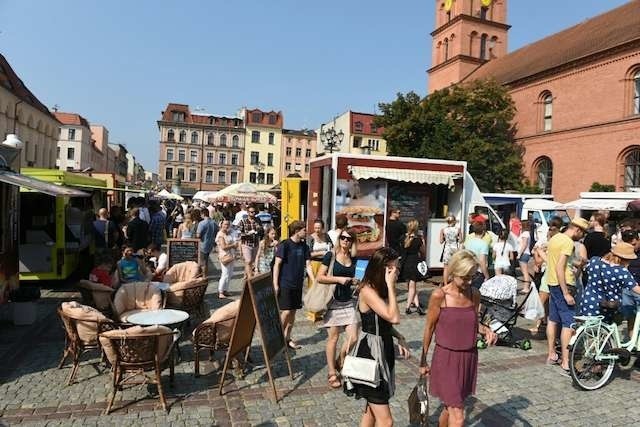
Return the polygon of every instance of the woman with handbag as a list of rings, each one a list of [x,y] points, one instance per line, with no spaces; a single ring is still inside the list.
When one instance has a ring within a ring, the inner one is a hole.
[[[395,357],[393,337],[398,339],[399,354],[407,359],[410,353],[404,337],[395,330],[392,325],[399,323],[400,315],[396,295],[396,286],[399,270],[398,266],[399,254],[391,248],[380,248],[372,255],[359,288],[358,307],[362,323],[362,329],[356,345],[350,355],[346,358],[343,373],[352,373],[345,380],[345,392],[349,395],[354,394],[356,398],[363,398],[368,401],[359,426],[389,426],[394,424],[389,406],[389,399],[394,395],[395,389],[394,371]],[[357,380],[356,369],[349,369],[355,365],[349,362],[358,359],[375,360],[375,371],[381,377],[373,384]]]
[[[230,233],[230,221],[226,219],[221,222],[220,229],[216,237],[216,242],[218,251],[218,255],[221,267],[221,276],[219,281],[218,290],[219,298],[223,299],[228,296],[227,292],[233,271],[236,250],[239,246],[239,242],[234,240],[233,236]]]
[[[335,285],[332,299],[327,306],[323,327],[328,329],[328,337],[326,345],[326,353],[328,368],[328,385],[332,388],[340,388],[341,384],[338,372],[349,348],[357,340],[358,326],[359,321],[356,311],[352,287],[359,283],[355,278],[355,261],[351,256],[351,247],[356,237],[352,231],[342,231],[338,238],[338,245],[336,249],[325,254],[317,275],[317,286]],[[343,327],[346,332],[347,338],[342,347],[336,360],[336,348]]]
[[[324,221],[318,217],[314,222],[313,226],[314,232],[309,237],[307,243],[311,252],[311,268],[316,278],[326,254],[330,252],[333,247],[332,241],[325,229]],[[307,310],[307,318],[312,321],[315,322],[322,319],[322,313],[309,310]],[[311,283],[307,283],[309,289],[315,284]]]
[[[471,286],[471,280],[478,267],[478,261],[472,251],[462,249],[452,256],[449,264],[451,281],[440,288],[434,290],[430,298],[424,335],[420,365],[420,375],[430,375],[429,387],[431,395],[438,397],[445,407],[440,416],[439,426],[462,426],[464,422],[464,400],[475,391],[478,361],[476,338],[478,332],[484,335],[487,343],[492,346],[498,337],[488,326],[478,324],[478,310],[480,302],[480,292]],[[427,361],[427,354],[434,332],[436,341],[435,348],[430,367]]]
[[[418,269],[418,263],[425,258],[425,247],[423,239],[417,233],[419,224],[417,220],[413,219],[407,223],[407,232],[404,239],[403,246],[402,264],[400,276],[403,281],[408,281],[408,285],[407,306],[405,312],[407,315],[412,313],[412,308],[415,308],[417,313],[422,316],[426,314],[424,310],[420,304],[417,292],[417,283],[421,278]]]

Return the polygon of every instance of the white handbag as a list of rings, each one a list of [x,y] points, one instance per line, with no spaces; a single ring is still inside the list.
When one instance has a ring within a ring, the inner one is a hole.
[[[353,389],[353,383],[361,384],[375,388],[380,384],[380,369],[377,361],[374,359],[365,358],[357,356],[359,347],[362,340],[367,339],[365,334],[361,334],[355,347],[350,354],[345,357],[341,373],[342,376],[345,380],[347,390]],[[376,313],[375,326],[376,324],[376,337],[379,333],[378,318]]]

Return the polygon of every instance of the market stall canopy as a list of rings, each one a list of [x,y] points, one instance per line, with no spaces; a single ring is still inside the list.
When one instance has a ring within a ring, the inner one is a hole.
[[[209,201],[209,198],[215,197],[217,193],[217,191],[197,191],[192,197],[193,200]]]
[[[460,173],[454,172],[432,171],[407,169],[387,168],[360,166],[350,166],[349,171],[355,179],[382,179],[396,181],[417,183],[426,184],[440,184],[445,185],[451,189],[455,187],[454,179],[459,177]]]
[[[2,182],[39,192],[52,196],[85,197],[89,197],[90,194],[79,190],[54,184],[33,178],[13,172],[4,170],[0,170],[0,182]]]
[[[266,192],[257,191],[257,187],[252,184],[248,183],[240,183],[236,184],[233,184],[217,192],[206,200],[209,202],[244,203],[276,203],[277,201],[276,197]]]
[[[624,199],[582,199],[582,198],[567,203],[563,205],[564,209],[596,210],[626,211],[630,200]]]
[[[525,200],[523,207],[526,209],[535,210],[552,210],[563,209],[563,204],[556,202],[552,200],[544,199],[539,199],[535,198],[533,199],[529,199]]]
[[[170,192],[165,189],[164,189],[157,193],[156,196],[157,197],[161,199],[182,200],[183,200],[183,197],[179,195]]]

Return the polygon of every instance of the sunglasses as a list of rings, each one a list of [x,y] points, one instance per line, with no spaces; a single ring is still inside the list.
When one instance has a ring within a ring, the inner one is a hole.
[[[347,242],[352,242],[353,240],[354,239],[350,236],[340,235],[340,240],[349,241]]]
[[[248,213],[252,213],[254,214],[257,212],[255,211],[248,211]]]

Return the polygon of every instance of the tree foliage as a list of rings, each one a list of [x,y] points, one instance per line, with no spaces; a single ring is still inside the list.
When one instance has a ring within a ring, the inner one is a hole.
[[[615,185],[609,184],[602,184],[596,181],[597,182],[593,182],[589,190],[587,191],[594,192],[615,192]]]
[[[377,124],[384,127],[383,137],[387,140],[389,155],[467,161],[469,171],[483,192],[500,192],[508,190],[525,190],[522,172],[522,149],[514,141],[514,127],[512,123],[515,113],[515,106],[506,89],[490,79],[455,85],[435,92],[423,99],[413,92],[405,94],[399,93],[393,102],[379,104],[382,115],[377,118]]]

